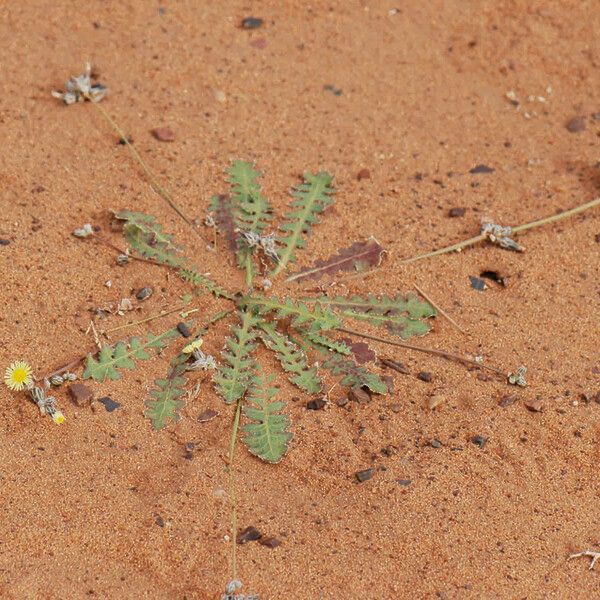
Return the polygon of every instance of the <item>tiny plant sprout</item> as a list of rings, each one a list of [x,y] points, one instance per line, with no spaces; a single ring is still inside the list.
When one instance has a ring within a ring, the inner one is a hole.
[[[88,100],[92,102],[99,102],[105,97],[108,92],[107,86],[97,83],[92,85],[91,76],[91,63],[86,63],[84,72],[80,75],[71,77],[65,84],[65,92],[52,91],[52,96],[61,100],[66,104],[69,105]]]

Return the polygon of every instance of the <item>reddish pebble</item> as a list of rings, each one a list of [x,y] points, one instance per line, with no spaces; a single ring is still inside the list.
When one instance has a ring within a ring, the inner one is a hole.
[[[153,137],[159,141],[166,142],[173,142],[175,139],[175,135],[173,131],[168,127],[160,127],[151,130]]]
[[[364,179],[370,179],[370,172],[368,169],[364,168],[357,173],[357,180],[360,181]]]

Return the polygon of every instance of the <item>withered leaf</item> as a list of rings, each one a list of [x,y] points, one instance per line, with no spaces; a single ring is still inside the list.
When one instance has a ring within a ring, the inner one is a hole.
[[[358,342],[354,341],[349,338],[342,338],[342,340],[350,349],[355,359],[358,364],[363,364],[369,362],[375,361],[377,357],[375,352],[371,349],[367,343],[363,342]]]
[[[287,281],[298,281],[304,279],[320,279],[323,275],[327,274],[331,275],[340,271],[353,271],[360,272],[370,267],[374,267],[379,266],[384,252],[383,248],[375,238],[371,237],[368,241],[356,242],[349,247],[341,250],[336,254],[325,260],[316,261],[313,266],[302,270],[288,277]]]
[[[212,197],[210,208],[213,215],[216,227],[219,233],[223,234],[227,242],[227,246],[234,252],[237,248],[237,239],[236,226],[234,212],[234,203],[229,195],[225,194]]]

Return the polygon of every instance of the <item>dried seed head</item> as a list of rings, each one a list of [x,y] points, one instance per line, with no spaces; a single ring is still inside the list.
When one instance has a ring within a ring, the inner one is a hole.
[[[123,266],[127,264],[129,261],[129,256],[126,254],[119,254],[116,259],[116,261],[119,266]]]
[[[62,377],[65,382],[72,382],[76,380],[77,380],[77,375],[74,373],[70,372],[67,372],[63,373]]]
[[[65,378],[60,375],[53,375],[50,379],[50,383],[55,386],[59,386],[63,384],[65,380],[63,379]]]
[[[489,222],[487,222],[482,224],[480,232],[481,234],[486,236],[490,242],[498,245],[503,248],[519,252],[523,252],[524,248],[518,244],[515,240],[511,239],[512,231],[512,227],[508,226],[503,226]]]
[[[82,238],[86,238],[94,234],[91,224],[87,223],[85,224],[84,224],[82,228],[78,228],[73,231],[72,233],[75,237]]]
[[[97,83],[92,85],[91,78],[91,63],[86,63],[84,72],[80,75],[71,77],[66,83],[64,92],[52,91],[52,96],[62,100],[65,104],[69,105],[88,100],[94,102],[99,102],[106,96],[108,89],[104,85]]]
[[[509,373],[508,382],[513,385],[517,385],[523,387],[527,387],[527,382],[525,376],[527,372],[527,368],[524,366],[519,366],[516,373]]]

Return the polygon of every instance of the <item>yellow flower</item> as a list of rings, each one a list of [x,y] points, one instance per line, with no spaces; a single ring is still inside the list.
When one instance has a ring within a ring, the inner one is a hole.
[[[52,416],[53,421],[57,424],[61,424],[65,422],[66,418],[65,417],[60,411],[56,411]]]
[[[191,354],[194,350],[199,349],[202,345],[204,340],[200,339],[192,342],[183,348],[182,352],[187,354]]]
[[[13,391],[20,391],[31,386],[33,383],[32,370],[29,364],[23,361],[16,361],[7,368],[5,372],[4,379],[5,384]]]

